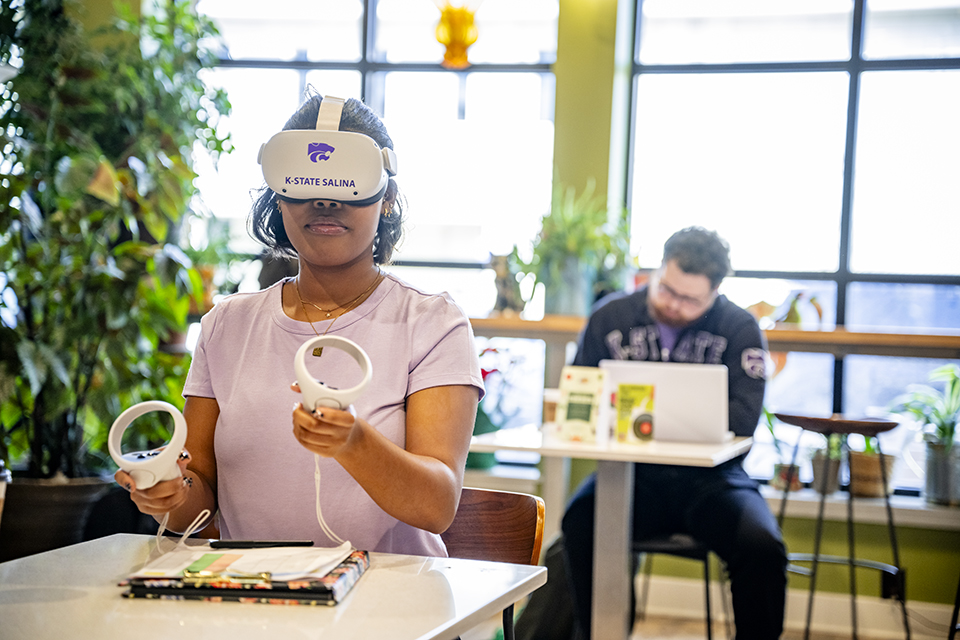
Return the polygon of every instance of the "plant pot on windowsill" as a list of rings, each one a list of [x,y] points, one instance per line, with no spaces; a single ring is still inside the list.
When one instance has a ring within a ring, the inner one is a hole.
[[[924,496],[926,501],[930,503],[951,506],[960,506],[960,445],[955,442],[948,448],[946,444],[935,442],[927,442],[926,447],[925,480]]]
[[[895,457],[886,454],[882,454],[885,469],[881,470],[880,463],[881,455],[876,453],[869,453],[854,451],[849,452],[849,465],[850,477],[849,488],[852,495],[862,497],[882,497],[886,494],[889,494]],[[886,486],[884,486],[883,477],[884,472],[886,477]]]
[[[823,493],[829,495],[835,492],[839,489],[839,481],[840,459],[826,455],[822,450],[818,450],[811,459],[811,463],[813,474],[813,482],[812,487],[819,493]],[[826,462],[826,474],[824,477],[824,464]],[[826,483],[824,486],[824,478],[826,478]]]
[[[789,491],[797,491],[802,488],[802,484],[800,480],[800,471],[798,465],[792,465],[785,463],[778,463],[774,465],[774,472],[770,482],[771,486],[776,489],[782,491],[789,485]]]

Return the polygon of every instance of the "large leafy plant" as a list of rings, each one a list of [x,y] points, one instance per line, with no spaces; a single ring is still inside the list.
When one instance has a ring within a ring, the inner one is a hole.
[[[924,429],[924,437],[927,442],[942,445],[948,450],[954,445],[957,423],[960,418],[960,366],[952,363],[934,369],[929,376],[929,382],[944,382],[943,392],[929,385],[912,385],[907,388],[907,392],[895,399],[892,408],[894,412],[911,415],[920,422]]]
[[[185,330],[191,292],[198,289],[199,277],[177,244],[177,230],[195,195],[192,153],[200,147],[214,156],[229,150],[229,141],[214,130],[218,117],[230,111],[224,93],[206,88],[197,74],[215,60],[204,43],[218,35],[214,26],[196,14],[188,0],[159,1],[156,14],[141,19],[117,3],[117,22],[95,33],[86,33],[73,17],[78,9],[56,0],[27,0],[4,4],[0,12],[0,62],[11,60],[20,72],[3,86],[0,121],[3,149],[0,190],[0,456],[30,477],[83,476],[96,469],[107,428],[125,406],[147,398],[177,402],[188,360],[161,347],[172,333]]]
[[[582,191],[555,181],[550,213],[542,217],[540,231],[534,243],[532,259],[522,267],[525,272],[534,274],[536,282],[544,283],[549,297],[551,288],[563,286],[565,277],[570,277],[569,266],[574,263],[591,282],[592,296],[623,288],[622,276],[629,259],[629,223],[626,209],[616,220],[610,220],[605,198],[595,192],[595,182],[591,179]]]

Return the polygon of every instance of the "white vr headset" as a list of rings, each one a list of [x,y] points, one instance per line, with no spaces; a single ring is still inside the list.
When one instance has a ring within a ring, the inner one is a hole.
[[[389,178],[397,174],[397,160],[393,149],[381,148],[371,137],[358,133],[338,130],[344,99],[324,95],[320,107],[315,130],[287,130],[277,133],[266,143],[261,146],[258,158],[267,185],[281,197],[290,200],[331,200],[354,206],[365,206],[379,201],[386,191]]]

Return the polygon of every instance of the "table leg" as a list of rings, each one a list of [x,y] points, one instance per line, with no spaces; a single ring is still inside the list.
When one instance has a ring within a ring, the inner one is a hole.
[[[541,470],[541,494],[545,503],[545,518],[543,538],[544,542],[543,549],[544,554],[553,538],[560,532],[560,527],[568,498],[568,487],[570,480],[570,459],[559,457],[543,457],[540,464]]]
[[[633,485],[632,463],[600,460],[597,467],[597,485],[596,494],[592,640],[625,640],[629,634],[628,624],[632,617],[629,611],[631,574],[630,549]]]

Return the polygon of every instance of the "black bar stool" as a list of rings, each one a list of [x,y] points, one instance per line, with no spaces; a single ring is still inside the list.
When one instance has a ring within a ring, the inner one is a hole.
[[[949,635],[949,640],[955,640],[958,630],[960,630],[960,625],[958,625],[958,614],[960,614],[960,581],[958,581],[958,586],[951,621]]]
[[[791,571],[810,576],[810,586],[804,638],[808,640],[812,615],[817,569],[820,562],[843,564],[849,565],[853,639],[857,639],[857,615],[855,567],[861,566],[886,572],[894,578],[895,596],[900,602],[905,632],[907,640],[911,637],[906,608],[905,587],[891,505],[889,497],[886,465],[881,462],[880,466],[888,528],[894,565],[855,558],[853,520],[853,493],[849,494],[847,510],[848,557],[820,555],[820,547],[826,499],[826,487],[829,458],[824,455],[824,469],[818,515],[816,523],[813,554],[787,554],[790,562],[811,562],[809,569],[791,564]],[[857,434],[867,437],[874,437],[897,426],[898,422],[882,420],[857,420],[835,415],[828,418],[803,416],[775,413],[776,417],[784,423],[800,427],[805,430],[819,433],[828,438],[833,434],[847,435]],[[791,479],[788,476],[778,518],[782,530]],[[846,458],[849,466],[850,451],[844,438],[841,456]],[[795,466],[799,445],[799,438],[791,462],[791,475]],[[878,452],[882,455],[878,439]]]

